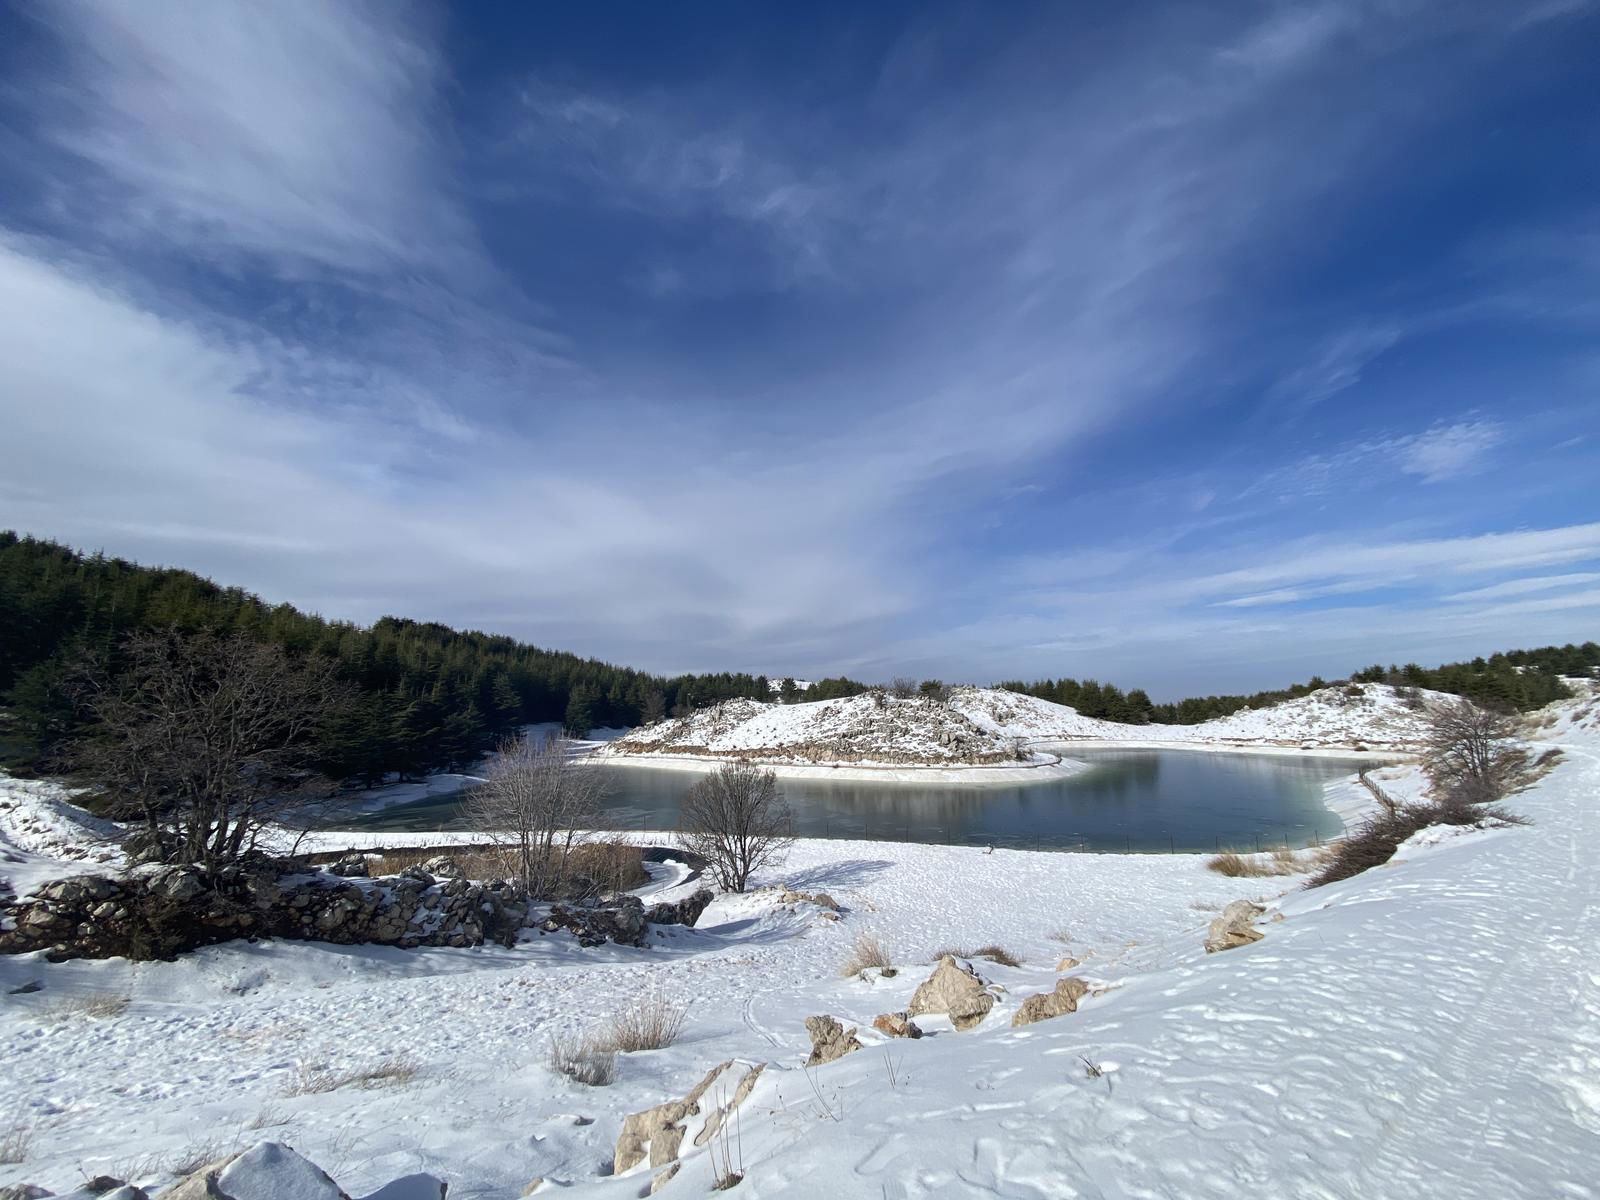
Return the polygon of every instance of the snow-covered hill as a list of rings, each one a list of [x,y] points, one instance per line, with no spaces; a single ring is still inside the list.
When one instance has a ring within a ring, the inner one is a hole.
[[[960,686],[947,702],[927,698],[897,699],[876,693],[835,700],[785,705],[741,699],[636,730],[601,749],[601,757],[655,756],[693,761],[744,758],[768,764],[841,764],[944,768],[984,768],[1042,761],[1030,748],[1045,744],[1085,742],[1136,745],[1401,752],[1414,748],[1422,731],[1423,705],[1434,693],[1403,693],[1381,684],[1328,688],[1268,708],[1244,711],[1198,725],[1131,725],[1086,717],[1069,707],[1003,690]]]
[[[766,762],[809,764],[840,763],[905,766],[977,766],[1027,763],[1029,756],[1008,732],[978,725],[957,709],[927,698],[897,699],[878,692],[846,698],[787,705],[738,698],[687,716],[640,728],[600,749],[599,756],[668,755],[715,759],[746,758]]]
[[[1249,709],[1197,725],[1131,725],[1085,717],[1072,708],[1029,696],[993,689],[959,688],[952,697],[952,706],[977,724],[1001,734],[1037,741],[1098,741],[1130,744],[1213,745],[1404,751],[1415,747],[1422,734],[1425,704],[1450,697],[1418,689],[1407,693],[1379,683],[1322,688],[1305,696],[1261,709]]]

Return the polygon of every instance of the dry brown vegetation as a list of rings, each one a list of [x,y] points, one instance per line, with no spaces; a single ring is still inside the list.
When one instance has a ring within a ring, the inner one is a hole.
[[[859,976],[865,969],[876,968],[889,972],[893,970],[891,958],[876,935],[864,934],[857,938],[851,953],[840,968],[840,977],[849,978]]]
[[[680,1034],[687,1015],[687,1006],[675,1004],[657,995],[634,1004],[613,1016],[604,1037],[590,1040],[594,1048],[633,1052],[666,1048],[674,1043]]]
[[[594,1087],[607,1086],[616,1080],[615,1050],[599,1039],[589,1035],[557,1034],[551,1038],[548,1061],[552,1069],[584,1085]]]
[[[573,846],[566,854],[564,867],[569,885],[574,878],[589,881],[602,892],[625,891],[648,883],[649,877],[643,866],[641,848],[621,840],[596,840]],[[440,855],[448,856],[459,865],[468,879],[479,880],[515,878],[518,873],[516,864],[502,849],[491,846],[386,849],[378,853],[369,869],[373,875],[391,875]],[[572,886],[564,893],[556,880],[556,894],[571,894]]]
[[[936,962],[946,956],[962,959],[982,958],[1007,967],[1021,967],[1025,960],[1013,954],[1004,948],[997,945],[988,945],[971,951],[954,948],[941,949],[934,954],[932,961]]]
[[[130,1000],[128,996],[116,993],[91,993],[82,995],[57,998],[40,1010],[40,1016],[48,1020],[63,1021],[85,1018],[101,1020],[112,1019],[120,1016],[129,1008]]]
[[[331,1068],[301,1065],[284,1089],[285,1095],[291,1096],[328,1093],[353,1085],[368,1090],[390,1086],[400,1086],[410,1082],[419,1074],[420,1067],[414,1057],[400,1052],[368,1066]]]
[[[1215,855],[1206,863],[1209,869],[1225,876],[1257,878],[1286,876],[1308,871],[1325,863],[1331,854],[1329,847],[1322,846],[1305,850],[1298,853],[1287,848],[1280,848],[1262,854],[1241,854],[1230,851]]]
[[[1315,887],[1341,880],[1389,862],[1398,847],[1411,836],[1432,825],[1485,827],[1527,823],[1526,819],[1509,812],[1496,802],[1531,785],[1560,761],[1547,752],[1532,763],[1514,740],[1521,731],[1520,719],[1513,714],[1481,709],[1464,700],[1439,703],[1429,708],[1429,726],[1424,742],[1424,766],[1432,782],[1426,801],[1394,806],[1375,813],[1334,846],[1325,866],[1306,886]]]

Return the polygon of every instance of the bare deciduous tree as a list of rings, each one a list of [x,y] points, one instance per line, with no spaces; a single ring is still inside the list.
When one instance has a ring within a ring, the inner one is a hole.
[[[1467,804],[1495,803],[1524,785],[1527,767],[1527,754],[1513,743],[1519,728],[1518,718],[1512,713],[1482,708],[1465,699],[1438,702],[1429,706],[1423,746],[1425,760],[1437,797]]]
[[[777,785],[775,773],[748,763],[730,763],[697,782],[682,799],[680,840],[685,848],[705,858],[720,886],[727,891],[744,892],[754,871],[783,862],[794,839],[792,814]]]
[[[254,848],[261,830],[299,808],[327,784],[309,773],[323,732],[349,698],[331,663],[323,659],[293,660],[278,646],[256,642],[243,635],[185,634],[175,629],[134,633],[123,643],[116,672],[104,659],[89,659],[71,675],[65,690],[91,719],[91,731],[68,749],[67,760],[102,782],[118,810],[142,818],[149,847],[166,860],[212,866],[236,860]]]
[[[549,897],[571,881],[571,856],[597,824],[603,785],[600,769],[582,762],[574,753],[576,746],[570,739],[555,737],[537,744],[525,737],[505,740],[487,769],[485,781],[473,789],[466,801],[466,811],[474,826],[483,830],[506,858],[508,873],[536,897]]]
[[[918,686],[916,680],[906,677],[896,677],[886,686],[889,694],[898,699],[910,699],[918,695]]]

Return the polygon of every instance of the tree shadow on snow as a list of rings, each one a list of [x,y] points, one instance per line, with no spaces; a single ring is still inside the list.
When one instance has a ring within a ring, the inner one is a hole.
[[[824,864],[794,873],[784,880],[784,886],[795,891],[821,890],[862,886],[894,865],[888,860],[853,859]]]

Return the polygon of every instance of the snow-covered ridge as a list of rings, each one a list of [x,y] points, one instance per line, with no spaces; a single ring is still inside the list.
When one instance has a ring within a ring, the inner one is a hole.
[[[998,768],[1033,768],[1058,761],[1038,753],[1036,747],[1052,743],[1093,743],[1136,746],[1406,752],[1416,747],[1422,733],[1424,704],[1436,693],[1402,693],[1384,684],[1331,687],[1265,709],[1248,710],[1198,725],[1132,725],[1086,717],[1069,707],[999,689],[960,687],[947,702],[926,698],[898,699],[879,694],[787,705],[740,698],[679,718],[638,729],[599,750],[600,758],[649,757],[663,763],[712,763],[729,758],[780,766],[863,766],[983,771]]]
[[[1197,745],[1391,751],[1404,752],[1414,749],[1422,737],[1426,704],[1451,697],[1419,689],[1406,693],[1382,683],[1329,687],[1262,709],[1248,709],[1196,725],[1133,725],[1087,717],[1070,708],[1030,696],[995,689],[957,688],[950,704],[976,724],[1028,741],[1099,742],[1135,745]]]
[[[744,759],[781,764],[956,767],[1026,766],[1033,762],[1054,762],[1052,757],[1031,755],[1007,732],[978,724],[958,709],[928,698],[895,699],[878,692],[853,697],[788,705],[738,699],[636,730],[600,749],[599,757],[648,755],[709,759]]]

